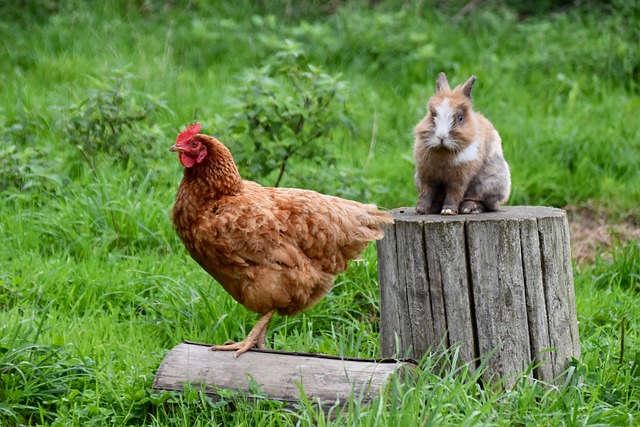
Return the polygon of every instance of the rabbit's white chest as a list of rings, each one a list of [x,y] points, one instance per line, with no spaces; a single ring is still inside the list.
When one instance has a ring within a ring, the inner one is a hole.
[[[476,160],[479,154],[479,147],[480,143],[477,139],[469,145],[454,157],[452,161],[453,165],[458,165]]]

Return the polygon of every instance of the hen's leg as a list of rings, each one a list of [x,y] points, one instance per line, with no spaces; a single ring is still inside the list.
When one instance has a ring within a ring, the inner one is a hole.
[[[210,348],[210,350],[217,351],[236,351],[234,357],[238,357],[253,347],[258,348],[264,348],[264,342],[269,323],[276,310],[273,310],[263,315],[243,341],[236,343],[226,343],[223,345],[215,345]]]

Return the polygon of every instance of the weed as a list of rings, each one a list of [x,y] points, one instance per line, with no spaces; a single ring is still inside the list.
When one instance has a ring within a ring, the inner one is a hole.
[[[623,244],[619,240],[605,253],[597,257],[595,264],[590,272],[594,277],[594,285],[602,289],[619,288],[635,292],[640,292],[640,241],[631,241]]]
[[[4,330],[0,342],[0,420],[4,419],[12,423],[43,423],[55,419],[58,404],[63,400],[77,398],[95,379],[94,365],[91,359],[80,360],[71,356],[65,346],[52,346],[39,343],[40,335],[46,332],[44,323],[47,315],[46,308],[39,319],[19,322],[12,330]]]
[[[100,154],[126,168],[132,162],[132,171],[145,174],[149,168],[145,161],[158,157],[154,149],[154,142],[164,136],[159,129],[152,121],[152,113],[166,107],[162,101],[141,93],[133,91],[129,82],[134,76],[120,71],[104,80],[94,80],[96,88],[89,91],[85,98],[75,105],[66,108],[63,120],[64,138],[71,144],[77,148],[83,159],[95,174],[100,167]]]
[[[0,191],[11,188],[23,191],[32,190],[49,191],[62,185],[63,177],[59,174],[55,173],[56,157],[51,146],[43,141],[43,135],[50,128],[46,118],[22,109],[15,117],[10,119],[5,116],[0,125],[0,137],[3,141],[0,154]]]

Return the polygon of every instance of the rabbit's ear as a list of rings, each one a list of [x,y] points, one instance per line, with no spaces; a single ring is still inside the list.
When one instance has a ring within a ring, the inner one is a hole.
[[[460,86],[460,90],[462,94],[466,96],[467,98],[471,99],[471,93],[472,87],[477,78],[475,75],[472,75],[465,83]]]
[[[436,81],[436,88],[437,92],[439,92],[443,90],[450,90],[450,87],[446,76],[444,72],[442,72],[438,74]]]

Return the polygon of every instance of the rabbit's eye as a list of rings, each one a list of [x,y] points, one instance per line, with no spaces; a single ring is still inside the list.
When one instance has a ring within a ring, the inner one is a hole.
[[[462,113],[459,113],[457,118],[457,122],[460,123],[462,123],[464,119],[464,117]]]

